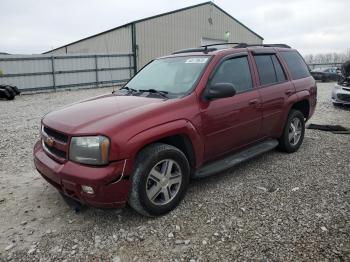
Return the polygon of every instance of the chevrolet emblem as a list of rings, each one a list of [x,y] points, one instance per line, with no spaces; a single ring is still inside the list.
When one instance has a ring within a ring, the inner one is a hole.
[[[46,144],[51,147],[53,146],[55,142],[54,139],[50,138],[52,137],[47,137],[46,140]]]

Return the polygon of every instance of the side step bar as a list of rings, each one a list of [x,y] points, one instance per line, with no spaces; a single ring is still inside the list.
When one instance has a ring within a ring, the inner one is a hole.
[[[274,140],[270,139],[259,143],[255,145],[241,151],[228,156],[222,159],[210,163],[205,165],[193,174],[193,178],[201,178],[209,176],[223,171],[231,168],[239,164],[255,157],[269,151],[273,149],[278,146],[278,141],[274,139]]]

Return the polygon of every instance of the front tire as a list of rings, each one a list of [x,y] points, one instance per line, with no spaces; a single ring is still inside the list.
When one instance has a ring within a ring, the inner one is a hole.
[[[283,133],[279,140],[279,148],[283,151],[287,152],[288,153],[292,153],[297,151],[301,145],[303,141],[305,130],[305,123],[304,116],[300,111],[292,109],[289,114],[288,117],[287,121],[285,125]]]
[[[190,169],[188,161],[186,157],[182,151],[175,147],[167,144],[156,143],[146,147],[139,153],[136,160],[135,167],[131,180],[131,187],[129,195],[129,205],[140,214],[152,217],[164,215],[177,207],[185,195],[188,186],[190,175]]]

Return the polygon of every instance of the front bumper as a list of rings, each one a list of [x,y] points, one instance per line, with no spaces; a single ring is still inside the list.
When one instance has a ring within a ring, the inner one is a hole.
[[[114,162],[104,167],[95,167],[77,164],[70,161],[63,163],[58,163],[47,155],[43,150],[41,142],[39,141],[35,144],[34,151],[34,163],[38,171],[42,176],[46,180],[58,190],[67,196],[87,205],[102,208],[113,208],[125,206],[128,196],[128,192],[130,187],[130,183],[128,177],[125,173],[127,160]],[[94,190],[94,194],[88,194],[82,191],[81,185],[86,185],[92,187]]]
[[[350,105],[350,87],[343,87],[337,84],[336,85],[332,92],[332,102],[336,104],[346,104]]]

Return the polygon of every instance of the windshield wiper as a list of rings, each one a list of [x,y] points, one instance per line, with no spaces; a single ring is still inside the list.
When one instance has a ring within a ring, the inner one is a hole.
[[[147,92],[151,93],[158,94],[163,97],[168,99],[168,95],[167,97],[168,92],[166,91],[159,90],[153,89],[140,89],[137,91],[142,92]]]
[[[138,92],[139,91],[133,88],[131,88],[127,86],[122,86],[124,87],[120,88],[120,90],[124,90],[123,89],[128,91],[128,93]]]

